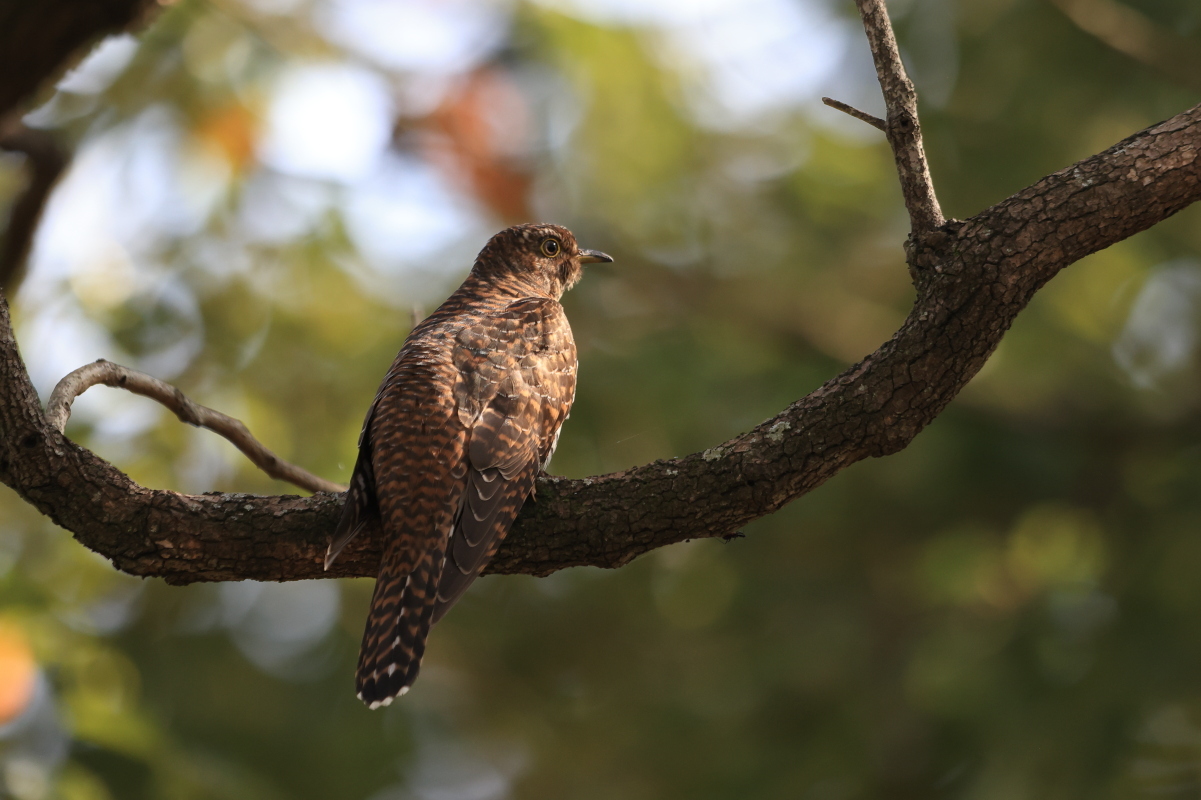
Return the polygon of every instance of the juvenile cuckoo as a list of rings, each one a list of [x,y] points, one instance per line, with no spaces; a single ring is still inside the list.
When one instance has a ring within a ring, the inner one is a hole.
[[[350,540],[364,530],[383,533],[385,549],[360,651],[356,679],[357,696],[373,710],[407,692],[417,676],[429,628],[458,600],[496,551],[551,456],[574,398],[577,363],[573,335],[558,299],[581,278],[583,263],[613,261],[607,254],[579,248],[571,231],[553,224],[525,224],[498,232],[481,250],[466,280],[437,310],[412,330],[384,379],[367,414],[359,443],[359,452],[343,511],[326,557],[327,568]]]

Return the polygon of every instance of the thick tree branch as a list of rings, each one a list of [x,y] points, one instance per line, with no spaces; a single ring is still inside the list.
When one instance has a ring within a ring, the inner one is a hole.
[[[1160,222],[1201,197],[1201,105],[1040,181],[965,222],[944,222],[931,186],[922,148],[912,86],[903,72],[882,2],[858,0],[889,109],[887,125],[913,227],[907,247],[918,293],[914,308],[899,331],[866,359],[748,433],[701,453],[585,480],[543,479],[489,570],[546,574],[571,565],[620,566],[646,551],[688,538],[728,536],[752,519],[775,511],[860,459],[897,452],[943,410],[983,364],[1033,294],[1063,267]],[[127,573],[161,576],[173,583],[237,579],[286,580],[377,573],[381,544],[366,537],[351,544],[329,574],[323,571],[323,554],[341,506],[341,496],[322,492],[309,498],[218,494],[191,496],[140,487],[109,463],[64,438],[43,416],[14,339],[6,301],[0,293],[0,480]],[[136,11],[153,5],[141,0],[50,0],[46,3],[7,3],[0,11],[0,118],[28,96],[78,43],[131,21]],[[59,14],[58,24],[39,31],[41,14]]]
[[[912,234],[916,236],[933,230],[944,224],[944,218],[934,190],[924,151],[918,114],[916,92],[903,66],[896,41],[883,0],[855,0],[862,19],[887,109],[885,131],[894,154],[905,204],[910,216]]]
[[[690,538],[723,536],[805,494],[857,460],[897,452],[942,411],[984,363],[1032,295],[1065,266],[1154,225],[1201,198],[1201,105],[1040,181],[965,222],[953,221],[911,239],[911,260],[919,295],[902,329],[870,356],[753,430],[708,451],[583,481],[545,478],[492,563],[491,572],[546,574],[575,564],[617,567],[652,549]],[[111,465],[62,437],[42,415],[13,338],[6,304],[0,301],[0,479],[94,550],[132,574],[161,576],[174,583],[237,579],[286,580],[341,575],[373,576],[379,567],[379,542],[354,541],[329,574],[323,571],[323,554],[340,509],[341,496],[321,493],[310,498],[221,495],[188,496],[139,487]]]
[[[318,477],[299,467],[281,459],[257,440],[241,421],[194,402],[176,387],[152,376],[105,360],[101,358],[70,373],[56,385],[47,404],[46,418],[61,433],[70,417],[72,401],[92,386],[101,385],[124,389],[154,400],[170,409],[182,422],[211,430],[230,441],[256,466],[271,477],[313,492],[344,492],[347,487]]]

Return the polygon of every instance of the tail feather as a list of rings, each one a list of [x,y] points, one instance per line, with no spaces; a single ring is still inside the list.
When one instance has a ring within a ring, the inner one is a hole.
[[[357,696],[372,709],[387,705],[407,691],[418,675],[435,604],[437,586],[444,559],[441,548],[426,551],[410,571],[390,552],[385,554],[384,566],[377,581],[361,649],[356,677]]]

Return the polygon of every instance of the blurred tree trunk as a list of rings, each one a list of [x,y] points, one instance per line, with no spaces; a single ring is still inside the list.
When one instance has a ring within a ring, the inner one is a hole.
[[[104,36],[144,24],[158,4],[152,0],[4,0],[0,6],[0,119],[7,128],[48,80],[58,75],[81,54],[84,46]]]
[[[0,0],[0,149],[26,155],[29,175],[27,190],[13,203],[0,250],[0,289],[12,294],[24,274],[24,267],[41,213],[54,185],[68,161],[51,132],[24,128],[19,119],[36,100],[39,92],[87,52],[87,46],[107,35],[145,24],[159,3],[149,0]]]

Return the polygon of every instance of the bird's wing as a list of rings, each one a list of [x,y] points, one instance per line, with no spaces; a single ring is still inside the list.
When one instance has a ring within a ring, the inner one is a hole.
[[[358,445],[358,455],[340,517],[324,560],[324,567],[327,571],[348,543],[365,530],[380,528],[380,515],[375,489],[375,479],[372,461],[372,444],[370,436],[370,426],[379,400],[378,394],[366,416]]]
[[[571,407],[575,390],[576,350],[565,315],[556,300],[530,298],[517,301],[500,313],[463,329],[458,335],[453,357],[459,372],[454,391],[459,419],[469,429],[467,486],[456,516],[437,593],[433,622],[441,618],[469,586],[495,552],[533,488],[536,477],[553,449],[559,430]]]

